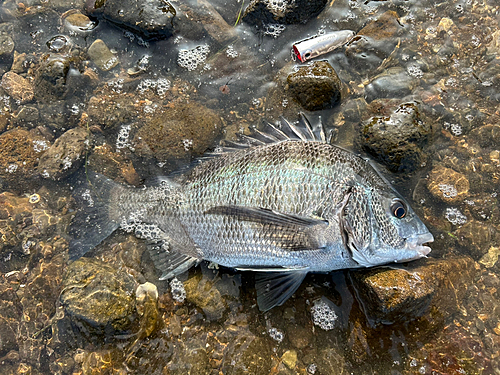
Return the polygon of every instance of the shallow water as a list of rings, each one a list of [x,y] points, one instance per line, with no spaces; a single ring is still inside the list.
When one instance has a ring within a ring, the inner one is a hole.
[[[150,40],[94,14],[84,17],[87,2],[75,0],[41,1],[3,1],[0,14],[0,69],[3,74],[0,99],[0,233],[0,374],[22,373],[257,374],[499,374],[500,324],[499,266],[500,216],[498,201],[500,169],[500,8],[495,0],[441,1],[330,1],[320,14],[301,24],[252,26],[238,16],[248,3],[213,1],[171,2],[177,12],[172,37]],[[193,160],[240,132],[246,133],[263,118],[274,121],[282,114],[294,122],[302,110],[313,122],[321,120],[332,133],[334,142],[378,161],[385,176],[410,203],[435,236],[430,258],[393,267],[309,275],[290,301],[263,314],[257,309],[253,276],[203,263],[175,282],[159,281],[144,241],[118,230],[87,256],[102,262],[68,266],[68,225],[77,206],[70,194],[85,178],[85,166],[124,183],[134,185],[190,167]],[[342,81],[340,102],[326,109],[307,112],[292,96],[285,79],[301,65],[291,57],[291,44],[310,36],[337,30],[352,30],[358,35],[345,46],[314,60],[327,60]],[[364,141],[362,136],[376,116],[384,124],[396,123],[403,110],[402,124],[421,129],[398,145],[403,159],[397,161],[376,134]],[[178,107],[198,114],[189,122],[175,112]],[[158,298],[150,285],[140,293],[135,288],[148,282],[157,286]],[[61,147],[48,158],[42,156],[57,145]],[[164,133],[155,133],[162,123],[167,123]]]

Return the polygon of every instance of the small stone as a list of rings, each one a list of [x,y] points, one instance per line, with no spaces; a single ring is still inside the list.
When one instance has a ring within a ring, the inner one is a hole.
[[[12,54],[14,50],[14,42],[10,36],[5,34],[0,34],[0,59],[4,59],[7,57],[11,57]]]
[[[406,72],[408,71],[398,67],[390,68],[374,78],[365,88],[365,98],[367,102],[371,102],[376,99],[385,98],[401,98],[410,94],[415,86],[415,79]]]
[[[94,22],[90,20],[87,16],[79,12],[75,12],[67,16],[64,20],[66,27],[73,31],[86,31],[91,30],[95,26]]]
[[[69,130],[60,136],[50,148],[44,154],[40,159],[38,170],[42,177],[46,178],[50,178],[57,181],[68,176],[79,168],[82,164],[84,160],[84,154],[88,147],[87,141],[88,137],[87,131],[82,128],[75,128]]]
[[[440,21],[437,28],[437,32],[443,31],[447,32],[454,26],[454,22],[449,18],[445,17],[443,17]]]
[[[18,110],[13,114],[11,118],[11,122],[16,126],[21,126],[31,128],[38,125],[39,116],[39,112],[37,108],[38,107],[26,105],[18,108]]]
[[[312,330],[308,327],[304,327],[297,324],[292,324],[288,323],[287,330],[287,336],[293,347],[297,349],[303,349],[308,346],[311,342],[312,338]]]
[[[457,172],[452,169],[441,166],[438,165],[431,170],[427,179],[427,187],[431,194],[442,201],[449,203],[455,203],[463,201],[468,196],[469,188],[469,182],[463,174]]]
[[[327,61],[314,61],[306,65],[299,67],[297,71],[291,74],[287,77],[287,81],[290,93],[301,105],[304,109],[312,111],[331,108],[340,101],[341,95],[342,83],[332,66]]]
[[[288,350],[282,355],[281,359],[284,364],[290,369],[294,369],[296,367],[297,359],[297,352],[294,350]]]
[[[34,96],[34,92],[32,87],[28,80],[17,74],[13,72],[6,72],[2,77],[1,86],[13,99],[18,100],[22,104],[26,103],[32,100]]]
[[[96,39],[89,48],[87,53],[90,58],[100,69],[104,71],[108,71],[118,65],[119,61],[117,57],[112,53],[106,45],[101,39]]]
[[[67,83],[67,79],[69,79],[70,63],[69,56],[61,54],[51,54],[41,63],[37,71],[34,87],[35,91],[35,96],[38,101],[45,103],[52,103],[58,99],[63,99],[66,93]],[[62,112],[59,105],[59,112]]]

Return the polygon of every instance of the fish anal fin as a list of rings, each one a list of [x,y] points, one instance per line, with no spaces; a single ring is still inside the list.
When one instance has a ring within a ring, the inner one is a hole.
[[[307,273],[307,270],[296,270],[298,271],[282,272],[258,272],[255,277],[257,296],[257,302],[260,310],[264,312],[269,310],[276,306],[280,306],[286,302],[300,286]]]

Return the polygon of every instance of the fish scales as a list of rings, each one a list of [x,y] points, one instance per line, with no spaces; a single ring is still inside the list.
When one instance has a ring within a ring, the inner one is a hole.
[[[335,269],[365,267],[394,262],[406,261],[426,256],[430,249],[422,244],[433,241],[432,235],[404,200],[375,169],[370,162],[348,151],[324,142],[325,137],[310,126],[307,120],[302,119],[297,127],[283,120],[281,129],[268,124],[269,136],[260,133],[261,140],[248,140],[257,143],[208,160],[175,179],[163,179],[159,185],[140,189],[119,185],[101,176],[95,176],[91,182],[92,205],[75,216],[75,240],[69,245],[73,258],[85,253],[119,226],[155,243],[150,249],[152,258],[163,273],[162,278],[169,278],[185,271],[201,260],[208,260],[228,267],[265,272],[267,276],[256,276],[258,303],[262,311],[283,303],[298,287],[307,272],[327,272]],[[88,239],[79,239],[78,223],[89,231]],[[94,227],[90,227],[91,219],[95,219]],[[89,194],[87,188],[80,198]]]

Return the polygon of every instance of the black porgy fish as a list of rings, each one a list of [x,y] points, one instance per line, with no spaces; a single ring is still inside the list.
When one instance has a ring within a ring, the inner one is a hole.
[[[367,267],[396,262],[402,262],[425,257],[431,249],[423,244],[433,241],[433,236],[407,203],[376,170],[370,162],[341,148],[327,144],[321,124],[314,127],[302,115],[298,124],[293,124],[282,118],[281,126],[265,123],[263,131],[255,130],[253,137],[244,137],[245,143],[232,143],[230,149],[222,149],[219,155],[207,160],[175,179],[162,178],[156,186],[136,188],[118,184],[103,176],[90,172],[86,186],[78,189],[75,196],[81,207],[73,220],[70,232],[74,238],[70,244],[70,257],[75,260],[93,248],[119,227],[149,241],[152,259],[162,274],[161,279],[168,279],[176,276],[203,260],[242,270],[260,271],[256,276],[257,300],[260,309],[264,311],[284,303],[297,289],[308,272],[326,272],[339,269]]]

